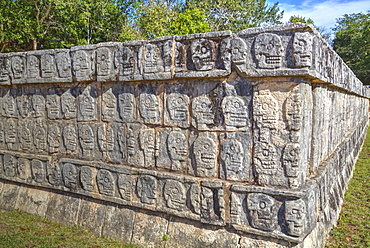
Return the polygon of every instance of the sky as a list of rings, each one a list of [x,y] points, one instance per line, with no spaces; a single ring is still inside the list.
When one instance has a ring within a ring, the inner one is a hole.
[[[304,0],[300,1],[294,0],[267,0],[266,2],[270,5],[276,2],[279,2],[279,8],[284,11],[284,16],[282,20],[284,23],[288,21],[291,16],[301,16],[307,18],[305,19],[311,18],[316,26],[320,27],[324,27],[328,30],[335,27],[336,19],[341,17],[345,14],[359,13],[361,12],[366,13],[366,11],[370,10],[370,0]]]

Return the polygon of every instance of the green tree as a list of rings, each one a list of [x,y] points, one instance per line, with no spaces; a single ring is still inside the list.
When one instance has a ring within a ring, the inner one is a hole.
[[[315,26],[315,27],[324,39],[325,39],[330,43],[332,43],[331,39],[332,33],[329,31],[324,27],[320,27],[315,25],[313,20],[310,18],[306,19],[305,17],[301,16],[291,16],[288,22],[289,23],[299,23],[297,22],[304,23],[309,23]]]
[[[365,84],[370,84],[370,10],[365,13],[347,14],[337,20],[336,26],[334,29],[335,33],[335,37],[333,41],[333,48],[341,57],[344,61],[354,72],[359,79]]]
[[[266,0],[188,0],[187,4],[193,4],[201,9],[205,11],[206,19],[213,31],[226,30],[230,30],[233,32],[237,32],[247,28],[265,25],[276,24],[280,24],[284,13],[278,7],[278,3],[276,3],[271,6],[267,5]]]

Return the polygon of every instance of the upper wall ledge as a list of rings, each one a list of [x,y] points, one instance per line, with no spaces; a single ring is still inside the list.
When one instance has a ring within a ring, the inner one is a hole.
[[[370,90],[361,83],[349,68],[320,35],[311,24],[295,23],[246,29],[236,34],[226,31],[187,35],[162,37],[147,41],[110,42],[93,45],[78,46],[67,49],[44,50],[4,54],[0,54],[0,85],[35,83],[54,83],[69,82],[162,80],[186,78],[226,77],[234,70],[244,77],[301,76],[306,76],[324,83],[328,83],[365,97],[370,98]]]

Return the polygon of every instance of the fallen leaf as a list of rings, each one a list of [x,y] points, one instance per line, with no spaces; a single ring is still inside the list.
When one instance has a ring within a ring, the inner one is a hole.
[[[20,227],[21,232],[22,231],[25,231],[26,229],[22,227]]]
[[[349,237],[346,238],[347,241],[351,241],[351,238]]]
[[[35,247],[35,244],[27,244],[26,247]]]

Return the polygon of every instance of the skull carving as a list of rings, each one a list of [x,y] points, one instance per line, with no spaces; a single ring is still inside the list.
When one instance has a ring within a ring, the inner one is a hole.
[[[75,118],[77,113],[76,104],[76,98],[71,94],[70,90],[67,90],[66,92],[62,94],[61,99],[61,107],[62,113],[63,113],[65,118],[68,119]]]
[[[254,163],[258,174],[266,174],[271,175],[276,173],[278,165],[277,160],[277,154],[276,149],[272,144],[260,142],[256,142],[254,154],[255,154]]]
[[[65,163],[63,169],[63,176],[65,187],[72,189],[76,189],[77,185],[77,171],[75,165],[74,165],[70,163]]]
[[[83,152],[83,154],[87,155],[91,154],[91,152],[94,148],[94,134],[92,129],[89,125],[85,124],[86,125],[81,125],[79,129],[79,138]]]
[[[151,204],[155,203],[155,201],[157,197],[156,193],[157,189],[157,179],[154,177],[149,175],[146,175],[139,177],[137,183],[137,191],[138,195],[140,198],[142,203]]]
[[[24,59],[22,57],[18,56],[13,56],[12,59],[12,66],[14,78],[17,79],[22,78],[24,73]]]
[[[283,54],[283,49],[281,40],[279,36],[275,34],[267,33],[262,33],[257,36],[255,40],[254,47],[255,58],[256,58],[259,68],[268,69],[272,69],[281,67],[281,62]]]
[[[201,71],[206,71],[214,69],[215,65],[216,57],[215,49],[215,45],[213,41],[204,39],[197,39],[192,42],[191,47],[192,59],[196,70]]]
[[[14,156],[7,154],[5,154],[4,157],[4,168],[5,176],[10,177],[15,177],[16,174],[16,170],[17,160]]]
[[[296,67],[310,67],[312,63],[312,50],[313,36],[308,32],[298,32],[294,34],[293,47],[293,54],[294,62]]]
[[[187,158],[187,152],[188,148],[186,140],[186,136],[181,132],[179,131],[172,131],[169,135],[167,139],[167,142],[169,154],[172,162],[172,169],[174,170],[178,170],[182,168],[181,162],[185,162]]]
[[[77,50],[73,57],[73,68],[75,72],[76,77],[82,77],[82,78],[86,76],[90,73],[88,57],[86,52],[82,50]]]
[[[132,188],[132,179],[130,175],[122,174],[120,174],[118,178],[118,187],[121,198],[127,201],[129,201],[131,200]]]
[[[237,65],[246,63],[246,59],[247,53],[246,54],[247,48],[246,44],[243,39],[237,38],[235,38],[231,40],[231,48],[232,62]]]
[[[145,52],[146,52],[144,60],[145,60],[145,64],[144,71],[147,73],[153,73],[160,72],[164,70],[163,63],[163,61],[160,54],[160,51],[157,45],[153,44],[147,44],[145,47]]]
[[[123,47],[122,52],[122,74],[125,76],[131,75],[135,73],[136,67],[136,63],[135,59],[134,54],[130,48],[128,47]]]
[[[43,162],[37,159],[33,159],[31,162],[31,166],[32,172],[33,177],[36,182],[40,183],[44,182],[45,178],[45,170]]]
[[[216,143],[211,138],[207,137],[199,137],[195,140],[194,145],[194,151],[196,166],[196,172],[197,176],[215,176],[216,160],[217,160],[216,155]]]
[[[120,115],[121,117],[124,122],[130,122],[134,120],[136,116],[136,104],[134,95],[131,93],[123,93],[119,95],[119,105]]]
[[[306,206],[305,202],[301,199],[297,199],[299,200],[287,201],[285,203],[285,216],[286,230],[289,235],[298,237],[302,235],[305,229],[306,211]]]
[[[92,179],[93,181],[92,175],[92,171],[90,167],[88,166],[82,166],[80,172],[80,180],[82,187],[85,191],[92,191],[93,189],[93,184]]]
[[[226,96],[223,100],[221,105],[225,118],[225,124],[228,126],[241,127],[245,127],[247,124],[247,107],[246,107],[243,99],[239,96]]]
[[[189,97],[185,95],[176,93],[171,93],[167,98],[167,108],[169,113],[170,119],[176,122],[180,122],[180,123],[188,120],[188,113]]]
[[[146,167],[150,167],[154,166],[155,145],[155,134],[153,129],[144,129],[140,131],[139,139],[140,143],[140,147],[144,152],[144,157],[145,161],[143,166]]]
[[[247,198],[247,206],[249,215],[251,222],[252,227],[266,231],[273,231],[277,226],[277,209],[274,198],[265,194],[259,193],[250,193]]]
[[[164,197],[166,201],[168,207],[177,210],[181,211],[184,208],[186,200],[186,192],[185,188],[182,183],[172,180],[167,180],[164,187]]]
[[[114,178],[111,172],[107,170],[102,169],[98,171],[96,179],[97,181],[98,188],[100,193],[109,196],[113,196],[114,192]]]
[[[158,124],[160,121],[160,117],[159,104],[157,96],[155,94],[141,93],[139,97],[140,105],[139,107],[140,113],[145,123]]]
[[[199,96],[193,99],[192,105],[193,121],[193,125],[198,128],[205,125],[209,125],[214,124],[214,111],[212,107],[212,104],[208,96],[202,95],[204,96]]]
[[[39,76],[40,70],[39,60],[36,56],[32,55],[28,55],[27,58],[27,77],[30,78],[35,78]]]
[[[76,152],[77,142],[77,135],[76,128],[72,125],[67,125],[63,130],[63,138],[64,144],[66,151],[67,154],[75,153]]]
[[[105,47],[101,48],[98,48],[97,51],[97,74],[100,76],[105,76],[109,75],[110,71],[111,58],[111,54],[109,49]]]
[[[244,167],[244,152],[243,147],[241,142],[234,138],[228,138],[222,143],[221,158],[223,161],[225,165],[226,173],[226,178],[228,179],[237,178],[237,176],[241,171]]]
[[[95,99],[91,96],[90,91],[91,91],[91,87],[86,87],[83,92],[80,96],[79,103],[80,110],[79,114],[80,114],[82,119],[85,120],[92,120],[95,118],[96,114],[96,103]]]

